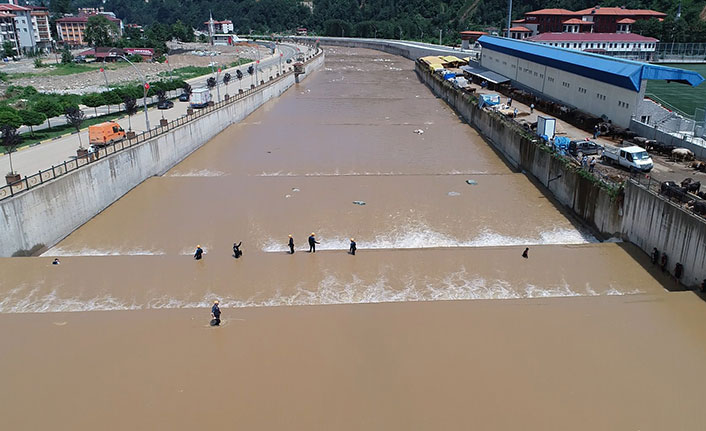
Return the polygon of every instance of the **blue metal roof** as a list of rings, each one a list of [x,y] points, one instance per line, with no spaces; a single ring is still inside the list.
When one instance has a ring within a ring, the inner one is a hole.
[[[696,72],[674,68],[620,59],[608,56],[547,46],[541,44],[505,38],[488,36],[483,35],[478,40],[482,47],[589,78],[639,92],[641,80],[664,80],[678,82],[698,87],[705,79]]]

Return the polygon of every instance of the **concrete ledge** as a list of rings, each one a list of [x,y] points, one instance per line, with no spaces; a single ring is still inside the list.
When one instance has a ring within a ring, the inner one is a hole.
[[[0,256],[24,255],[43,248],[52,246],[149,177],[162,174],[181,161],[227,127],[242,120],[266,102],[279,96],[296,83],[293,72],[259,89],[245,97],[149,140],[102,158],[60,177],[0,202]],[[299,76],[303,79],[324,64],[323,53],[307,63],[307,73]]]

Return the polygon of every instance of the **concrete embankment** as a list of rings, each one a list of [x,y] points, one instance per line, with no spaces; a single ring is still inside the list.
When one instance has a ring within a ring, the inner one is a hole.
[[[683,267],[683,273],[680,281],[687,286],[699,286],[706,277],[706,224],[704,220],[684,210],[679,206],[660,195],[629,180],[625,185],[624,212],[622,228],[623,237],[649,253],[656,247],[660,253],[667,253],[667,269],[673,274],[676,263],[680,263]]]
[[[293,40],[314,43],[318,41],[321,45],[346,47],[353,48],[364,48],[377,50],[392,54],[401,56],[414,61],[420,57],[432,55],[454,55],[460,57],[467,57],[470,55],[474,55],[470,50],[464,51],[441,45],[436,45],[417,42],[397,40],[355,38],[323,37],[301,36],[292,38]]]
[[[621,238],[635,244],[648,254],[655,248],[669,255],[668,272],[674,274],[675,264],[680,262],[683,267],[681,282],[688,286],[697,287],[706,276],[706,222],[655,193],[628,181],[623,194],[614,196],[597,182],[551,153],[547,148],[536,143],[536,137],[513,125],[501,115],[478,107],[471,96],[456,89],[450,84],[417,65],[417,74],[433,93],[447,102],[497,150],[501,153],[510,165],[522,170],[546,187],[556,200],[571,210],[578,218],[587,223],[604,236]]]
[[[207,142],[227,127],[242,120],[266,102],[277,97],[295,84],[295,76],[291,72],[267,83],[251,93],[182,125],[168,130],[153,138],[108,156],[32,189],[0,202],[0,256],[24,255],[53,245],[103,210],[149,177],[162,174]],[[322,52],[306,63],[307,74],[323,66],[324,57]]]
[[[599,232],[607,236],[619,234],[621,223],[619,212],[619,206],[608,191],[566,164],[563,160],[552,156],[551,152],[534,142],[529,134],[520,132],[517,127],[512,127],[502,115],[479,108],[469,95],[454,88],[450,83],[439,78],[417,65],[417,73],[421,80],[431,89],[433,93],[444,100],[451,106],[470,124],[477,129],[488,142],[505,157],[509,164],[528,173],[549,190],[559,202],[572,210],[578,217],[591,225]]]

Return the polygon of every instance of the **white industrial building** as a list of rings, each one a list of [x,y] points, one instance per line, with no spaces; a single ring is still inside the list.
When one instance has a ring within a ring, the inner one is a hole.
[[[483,36],[477,40],[483,48],[480,58],[480,66],[509,78],[514,86],[525,89],[543,97],[600,117],[605,116],[618,126],[629,127],[631,117],[636,113],[643,100],[647,80],[664,80],[696,86],[705,80],[696,72],[620,59],[602,55],[543,45],[535,43],[499,37]]]

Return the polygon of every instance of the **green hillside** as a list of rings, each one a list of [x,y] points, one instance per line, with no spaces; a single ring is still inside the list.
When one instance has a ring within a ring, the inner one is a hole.
[[[54,12],[73,12],[77,7],[102,6],[126,21],[145,25],[174,23],[179,20],[200,29],[212,10],[215,19],[232,19],[238,33],[260,33],[290,31],[299,26],[303,26],[322,34],[368,37],[402,38],[433,41],[438,39],[440,29],[447,37],[446,42],[454,41],[458,30],[483,28],[488,26],[503,27],[506,19],[507,0],[314,0],[314,13],[299,0],[149,0],[52,0],[47,3]],[[706,0],[682,0],[682,19],[674,21],[679,2],[669,0],[615,0],[601,3],[601,6],[624,6],[628,8],[647,8],[665,12],[670,16],[662,23],[655,22],[639,25],[637,30],[645,35],[656,36],[662,40],[679,42],[706,41],[706,28],[702,20]],[[529,0],[522,2],[514,1],[513,18],[520,18],[526,11],[544,8],[564,8],[575,10],[596,6],[596,0]]]

